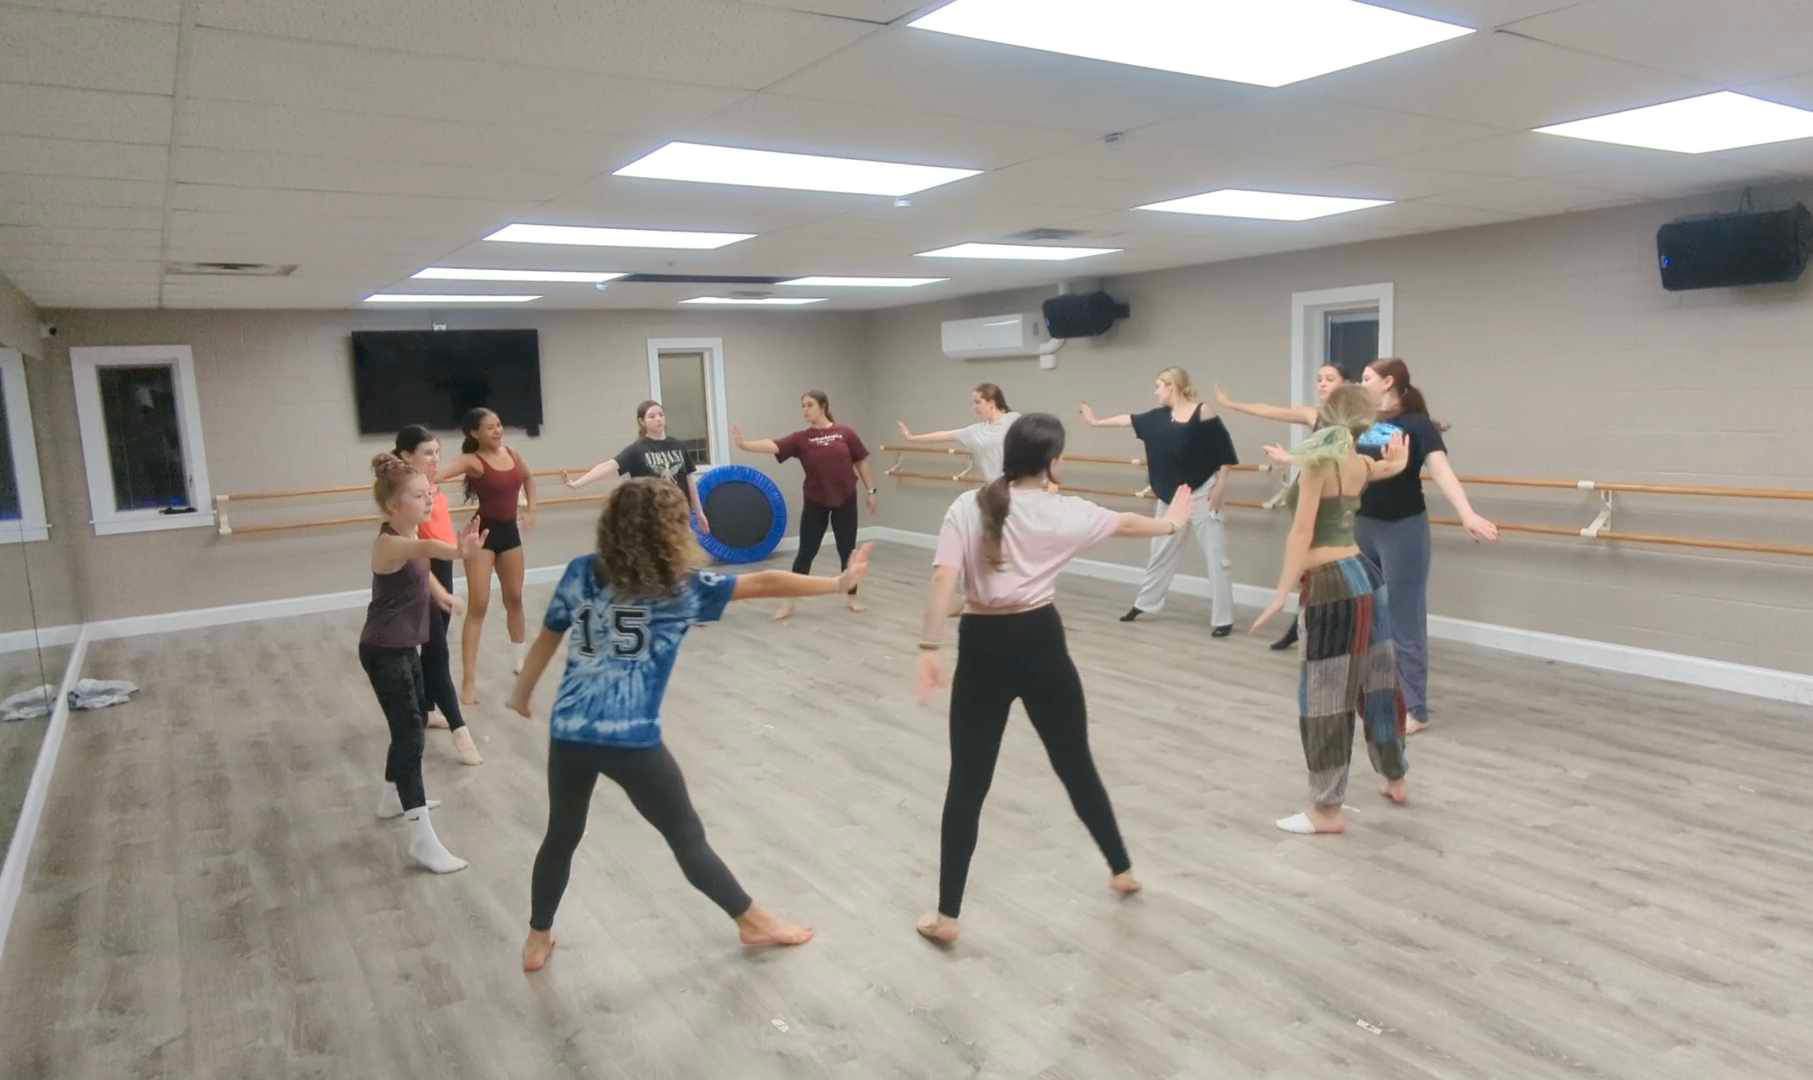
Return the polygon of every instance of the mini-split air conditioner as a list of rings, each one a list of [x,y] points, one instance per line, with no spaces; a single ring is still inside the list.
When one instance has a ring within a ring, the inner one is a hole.
[[[942,327],[942,350],[951,359],[966,360],[1038,356],[1051,353],[1059,342],[1051,338],[1046,322],[1041,315],[1034,313],[1015,313],[943,322]]]

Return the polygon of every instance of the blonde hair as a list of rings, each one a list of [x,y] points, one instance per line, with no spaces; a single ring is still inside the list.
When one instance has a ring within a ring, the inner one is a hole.
[[[387,450],[371,459],[371,497],[378,501],[378,509],[390,514],[390,503],[408,487],[411,479],[423,474],[414,466]]]
[[[686,576],[708,562],[691,529],[689,502],[676,484],[651,477],[626,480],[611,493],[597,524],[597,574],[619,596],[628,599],[654,599],[673,594]]]
[[[1344,428],[1356,438],[1372,426],[1377,417],[1377,408],[1368,393],[1357,384],[1344,383],[1330,391],[1328,398],[1319,406],[1317,414],[1320,428]]]
[[[1156,377],[1161,381],[1168,383],[1180,394],[1185,398],[1192,401],[1198,399],[1190,376],[1188,372],[1180,367],[1172,366],[1161,370]]]

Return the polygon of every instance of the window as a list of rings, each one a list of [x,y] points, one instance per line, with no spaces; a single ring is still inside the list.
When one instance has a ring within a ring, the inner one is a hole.
[[[73,348],[71,354],[83,451],[95,532],[100,535],[214,525],[191,352],[187,345]]]
[[[650,398],[661,402],[667,417],[668,435],[684,443],[688,460],[701,469],[722,460],[729,440],[724,407],[723,340],[715,339],[648,339]]]
[[[0,349],[0,542],[29,542],[47,540],[48,532],[23,360],[19,351]]]
[[[1394,284],[1382,283],[1295,293],[1292,297],[1291,360],[1290,383],[1293,405],[1316,403],[1315,376],[1320,365],[1334,363],[1349,379],[1358,380],[1366,364],[1380,356],[1393,355]],[[1301,439],[1308,431],[1297,427],[1294,437]]]
[[[1335,366],[1348,381],[1359,382],[1366,366],[1378,358],[1379,318],[1377,307],[1356,311],[1329,312],[1325,316],[1325,346],[1322,363]]]

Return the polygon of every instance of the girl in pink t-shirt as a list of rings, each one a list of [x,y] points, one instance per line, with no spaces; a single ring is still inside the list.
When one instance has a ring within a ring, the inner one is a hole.
[[[1189,521],[1190,489],[1180,485],[1164,517],[1113,512],[1088,501],[1047,491],[1066,440],[1062,422],[1048,413],[1022,415],[1004,437],[1002,475],[979,491],[966,492],[953,502],[941,529],[920,644],[917,691],[921,703],[946,682],[939,653],[960,571],[966,594],[949,714],[952,761],[942,819],[939,909],[919,919],[918,931],[932,941],[946,945],[959,937],[958,915],[982,811],[1012,702],[1021,700],[1075,809],[1109,864],[1111,888],[1123,895],[1139,890],[1107,796],[1089,750],[1084,694],[1053,599],[1056,576],[1077,553],[1112,536],[1147,537],[1174,534]]]

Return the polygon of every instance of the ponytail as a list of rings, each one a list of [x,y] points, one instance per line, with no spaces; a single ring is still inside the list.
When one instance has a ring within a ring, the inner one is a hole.
[[[986,564],[991,570],[1000,571],[1005,565],[1003,550],[1004,529],[1010,506],[1010,481],[1005,473],[984,486],[977,494],[977,505],[982,517],[983,525],[982,555]]]
[[[827,421],[836,422],[829,404],[828,396],[824,391],[817,389],[809,389],[801,396],[813,399],[820,407]]]
[[[479,450],[480,444],[475,434],[487,417],[496,416],[493,411],[482,405],[469,410],[463,417],[460,426],[464,437],[461,444],[461,454],[473,454]],[[468,471],[463,482],[463,491],[465,502],[471,502],[477,497],[474,475]]]
[[[1023,478],[1049,476],[1051,466],[1062,454],[1065,444],[1065,431],[1058,417],[1045,413],[1026,413],[1010,426],[1003,439],[1003,474],[979,490],[976,499],[983,525],[982,556],[987,569],[998,571],[1005,568],[1004,531],[1011,503],[1011,484]]]
[[[1392,378],[1400,408],[1399,412],[1429,414],[1429,409],[1426,400],[1420,389],[1413,385],[1407,364],[1400,358],[1379,358],[1368,365],[1377,375]],[[1431,416],[1430,421],[1440,431],[1448,431],[1449,425],[1435,421]]]

